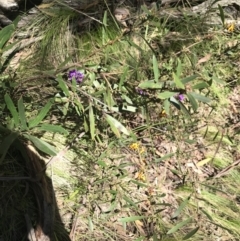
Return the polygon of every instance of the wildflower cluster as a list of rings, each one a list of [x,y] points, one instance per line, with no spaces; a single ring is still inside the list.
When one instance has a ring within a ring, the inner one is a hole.
[[[74,70],[70,70],[68,74],[68,80],[72,81],[73,79],[74,77],[77,83],[78,84],[82,83],[84,76],[84,74],[77,70],[73,69]]]

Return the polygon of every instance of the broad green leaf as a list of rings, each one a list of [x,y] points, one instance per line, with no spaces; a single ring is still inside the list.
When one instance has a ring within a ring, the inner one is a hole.
[[[158,65],[158,63],[155,55],[153,55],[153,61],[152,59],[153,63],[153,69],[155,82],[157,83],[159,79],[160,75]]]
[[[128,130],[117,120],[111,116],[107,114],[106,115],[106,119],[109,124],[111,127],[113,131],[116,135],[117,137],[121,137],[120,136],[119,130],[120,131],[126,135],[129,135],[130,134]]]
[[[134,103],[132,101],[127,95],[123,94],[122,93],[121,97],[126,100],[127,103],[132,105]]]
[[[88,217],[88,221],[89,229],[92,233],[94,229],[94,227],[91,217]]]
[[[208,88],[209,87],[208,83],[204,82],[201,82],[197,84],[192,87],[194,89],[201,89]]]
[[[18,105],[19,117],[21,124],[21,129],[23,130],[27,130],[28,128],[27,129],[27,124],[25,112],[25,105],[24,107],[22,96],[18,101]]]
[[[57,78],[57,80],[59,84],[58,84],[61,89],[65,95],[65,96],[69,97],[70,95],[69,90],[66,84],[61,75],[58,75]]]
[[[107,163],[101,160],[100,160],[96,162],[98,163],[97,164],[101,166],[102,167],[107,167],[109,165],[105,164]]]
[[[168,99],[165,99],[163,103],[164,109],[167,115],[170,115],[170,103]]]
[[[207,97],[197,93],[193,92],[189,92],[193,97],[199,101],[204,102],[202,103],[207,103],[211,102],[211,99]]]
[[[68,102],[65,104],[64,105],[61,110],[62,111],[64,116],[66,116],[68,111],[69,106],[69,102]],[[75,105],[75,107],[76,107],[76,106]]]
[[[218,3],[218,8],[220,17],[223,25],[224,27],[225,21],[225,16],[224,11],[221,5],[219,4]]]
[[[41,131],[44,131],[56,133],[65,134],[67,135],[68,133],[69,132],[62,127],[63,126],[57,125],[47,124],[43,124],[38,127],[35,128]]]
[[[212,81],[213,80],[217,83],[222,84],[226,84],[226,82],[225,81],[218,78],[217,76],[213,75],[212,77]]]
[[[53,100],[51,98],[47,103],[41,110],[39,114],[38,114],[36,118],[35,118],[30,121],[29,122],[29,128],[31,128],[35,127],[45,118],[49,111],[52,105]]]
[[[148,80],[146,81],[145,81],[139,84],[139,87],[143,89],[161,89],[163,85],[164,84],[159,82],[157,83],[153,80]]]
[[[179,77],[174,73],[173,72],[173,77],[176,87],[181,89],[185,89],[185,86],[184,85],[181,81]]]
[[[167,99],[177,94],[176,93],[176,92],[165,91],[157,95],[158,98],[163,99]]]
[[[117,221],[124,223],[129,222],[133,222],[137,220],[141,220],[147,218],[144,216],[131,216],[129,217],[121,218]]]
[[[6,155],[8,150],[14,141],[15,141],[19,134],[15,132],[11,132],[8,136],[6,136],[0,144],[0,152],[1,156],[0,163],[1,164],[4,159]]]
[[[2,29],[1,28],[0,35],[0,49],[4,48],[3,47],[7,42],[9,40],[15,29],[15,28],[14,24],[11,24],[7,26]]]
[[[194,80],[198,77],[200,76],[197,74],[194,75],[190,76],[183,79],[181,79],[181,81],[184,85]]]
[[[189,197],[188,197],[181,203],[179,207],[174,213],[172,216],[172,218],[175,218],[179,216],[179,215],[186,206],[188,203],[191,197],[190,195]]]
[[[197,227],[192,230],[187,234],[183,237],[183,240],[186,240],[192,237],[199,229],[199,227]]]
[[[167,234],[171,234],[175,232],[192,221],[192,218],[189,218],[179,223],[168,231]]]
[[[19,116],[15,106],[14,105],[14,104],[10,96],[6,93],[4,97],[5,101],[6,104],[9,110],[10,111],[13,118],[15,127],[18,127],[19,125]]]
[[[198,109],[198,104],[196,100],[194,98],[190,93],[187,93],[187,95],[191,105],[194,112]]]
[[[177,78],[180,78],[182,71],[182,64],[180,59],[177,59],[178,63],[176,75],[179,77]]]
[[[38,138],[31,135],[25,134],[24,133],[24,137],[25,137],[33,143],[36,148],[45,153],[49,155],[53,156],[57,155],[57,151],[56,150],[53,146],[46,142]]]
[[[90,128],[90,132],[92,140],[96,139],[95,138],[95,117],[93,112],[93,108],[91,104],[90,103],[89,110],[89,114]]]

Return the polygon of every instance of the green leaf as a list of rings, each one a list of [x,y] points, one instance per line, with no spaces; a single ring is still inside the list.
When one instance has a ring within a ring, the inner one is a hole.
[[[58,75],[57,77],[58,85],[61,89],[65,95],[65,96],[69,97],[70,95],[69,90],[66,84],[61,75]]]
[[[157,83],[153,80],[149,80],[145,81],[139,84],[139,87],[143,89],[161,89],[163,85],[163,83],[159,83],[159,82]]]
[[[67,135],[68,133],[69,132],[62,127],[63,126],[57,125],[47,124],[43,124],[40,126],[35,128],[41,131],[44,131],[56,133],[65,134]]]
[[[129,217],[121,218],[117,221],[124,223],[129,222],[133,222],[137,220],[141,220],[147,218],[144,216],[131,216]]]
[[[185,89],[185,86],[184,85],[181,81],[179,77],[174,73],[173,72],[173,77],[176,87],[181,89]]]
[[[18,101],[18,105],[19,117],[21,124],[21,128],[22,130],[26,130],[28,129],[27,124],[25,112],[25,105],[24,107],[22,96]]]
[[[158,98],[163,99],[167,99],[175,95],[177,93],[175,92],[165,91],[157,95]]]
[[[198,104],[196,100],[194,98],[190,93],[187,93],[188,98],[191,104],[192,108],[194,112],[198,109]]]
[[[177,74],[178,78],[180,78],[182,71],[182,64],[180,59],[177,59],[178,63],[176,76]]]
[[[1,148],[0,147],[0,152],[1,156],[0,163],[1,164],[5,157],[8,151],[8,150],[14,141],[15,141],[19,134],[15,132],[11,132],[8,136],[6,136],[0,144]]]
[[[94,227],[91,217],[88,217],[88,221],[89,229],[92,233],[94,229]]]
[[[41,110],[37,117],[30,121],[29,122],[29,128],[31,128],[35,127],[45,118],[49,111],[52,105],[53,100],[51,98],[47,103]]]
[[[15,29],[15,28],[14,24],[11,24],[7,26],[2,29],[1,28],[0,35],[0,49],[4,48],[3,47],[7,42],[9,40]]]
[[[194,89],[202,89],[207,88],[210,86],[205,82],[201,82],[197,84],[192,87]]]
[[[183,237],[183,240],[186,240],[192,237],[199,229],[199,227],[197,227],[192,230],[187,234]]]
[[[144,52],[142,48],[132,41],[128,40],[129,45],[132,46],[142,53],[143,52]],[[131,53],[129,51],[128,54],[132,57]]]
[[[170,97],[170,103],[173,105],[179,110],[181,109],[182,113],[187,117],[190,117],[191,116],[187,108],[180,102],[174,97],[172,97],[174,96]]]
[[[170,103],[168,99],[165,99],[163,103],[164,109],[167,115],[170,115]]]
[[[33,143],[36,148],[45,153],[49,155],[53,156],[57,155],[57,151],[56,150],[53,146],[46,142],[42,140],[31,135],[25,134],[24,133],[24,137],[25,137]]]
[[[217,83],[226,85],[225,84],[227,83],[225,81],[218,78],[217,76],[213,75],[212,78],[212,80],[216,82]]]
[[[188,197],[181,203],[179,207],[174,213],[172,216],[172,218],[175,218],[179,216],[179,215],[186,206],[188,203],[191,197],[190,195],[189,197]]]
[[[185,116],[190,118],[191,116],[190,112],[188,110],[185,106],[185,105],[180,102],[179,103],[180,107],[182,112]]]
[[[138,207],[135,202],[130,199],[130,198],[125,195],[123,195],[123,199],[133,207],[136,207],[134,208],[138,209]]]
[[[212,216],[208,213],[202,208],[198,209],[205,214],[210,221],[214,221],[213,220]]]
[[[119,131],[120,131],[126,135],[129,135],[130,134],[128,130],[117,120],[111,116],[107,114],[106,115],[106,119],[115,135],[118,137],[120,137],[120,135]]]
[[[190,76],[183,79],[181,81],[184,85],[194,80],[198,77],[200,76],[197,74]]]
[[[193,92],[189,92],[189,94],[190,94],[196,99],[199,101],[204,102],[202,103],[207,103],[211,102],[211,99],[207,97],[197,93]]]
[[[89,110],[89,114],[90,128],[90,132],[92,140],[96,139],[95,138],[95,119],[93,111],[93,108],[91,104],[90,103]]]
[[[158,65],[158,63],[155,55],[153,55],[153,61],[152,59],[153,63],[153,66],[154,78],[156,82],[158,82],[160,75]]]
[[[167,234],[171,234],[175,232],[192,221],[192,218],[189,218],[181,222],[172,228],[167,232]]]
[[[18,127],[19,125],[19,116],[17,111],[12,100],[10,96],[6,93],[4,97],[5,101],[6,104],[9,110],[10,111],[13,118],[15,127]]]
[[[155,160],[155,162],[159,162],[167,159],[175,155],[175,153],[169,153],[167,154],[162,157]]]
[[[224,27],[225,21],[225,16],[224,11],[221,5],[219,4],[218,3],[219,14],[223,25]]]

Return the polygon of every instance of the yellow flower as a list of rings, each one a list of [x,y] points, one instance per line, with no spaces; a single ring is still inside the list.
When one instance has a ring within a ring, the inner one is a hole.
[[[142,144],[138,143],[133,143],[128,147],[132,150],[140,152],[138,153],[141,154],[145,152],[145,148],[140,145]]]
[[[227,24],[226,27],[228,31],[229,32],[233,32],[235,29],[235,23],[232,22],[232,23]]]
[[[160,118],[165,117],[167,117],[167,114],[165,110],[161,110],[163,111],[160,113]]]
[[[138,150],[139,148],[139,143],[133,143],[129,146],[130,148],[130,149],[134,150]]]
[[[146,182],[146,178],[144,172],[145,171],[139,170],[141,171],[137,172],[135,178],[136,176],[136,180],[137,179],[144,182],[145,180]]]

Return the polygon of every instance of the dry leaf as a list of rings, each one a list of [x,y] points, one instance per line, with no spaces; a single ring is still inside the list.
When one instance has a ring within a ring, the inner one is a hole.
[[[211,56],[211,54],[208,54],[202,58],[198,60],[197,65],[201,65],[199,64],[204,63],[210,60]]]

